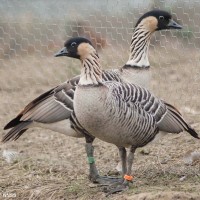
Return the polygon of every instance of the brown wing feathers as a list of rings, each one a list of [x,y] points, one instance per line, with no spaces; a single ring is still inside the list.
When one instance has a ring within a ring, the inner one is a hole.
[[[12,128],[3,138],[2,141],[4,143],[10,140],[17,140],[28,128],[28,126],[32,123],[31,119],[30,121],[20,121],[20,120],[23,116],[25,114],[36,106],[43,101],[53,94],[55,88],[52,89],[44,93],[35,99],[25,107],[23,111],[18,114],[17,117],[10,121],[4,128],[4,130]]]
[[[34,119],[34,121],[38,121],[42,123],[50,123],[58,121],[67,118],[69,118],[71,114],[71,110],[73,109],[73,98],[75,87],[77,84],[79,80],[79,76],[77,76],[67,82],[64,83],[44,93],[35,99],[26,106],[17,116],[17,117],[10,121],[4,128],[4,130],[12,128],[7,134],[3,137],[2,142],[5,142],[11,140],[16,140],[29,128]],[[63,104],[64,106],[60,105]]]
[[[17,117],[10,121],[4,128],[4,130],[9,129],[16,126],[17,125],[21,123],[21,121],[20,120],[22,116],[33,108],[37,105],[42,101],[43,101],[49,97],[50,95],[54,93],[54,90],[55,88],[52,89],[44,93],[35,99],[26,106],[23,111],[20,112],[17,116]]]

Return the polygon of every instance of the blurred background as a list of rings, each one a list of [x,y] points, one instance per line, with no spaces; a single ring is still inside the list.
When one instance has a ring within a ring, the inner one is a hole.
[[[200,127],[200,10],[200,1],[196,0],[108,0],[97,1],[93,0],[47,0],[36,0],[32,1],[22,0],[0,0],[0,126],[2,131],[4,125],[15,116],[29,102],[42,93],[76,75],[80,72],[80,61],[64,57],[55,58],[54,54],[62,48],[65,41],[74,36],[82,36],[90,39],[99,52],[103,68],[117,68],[125,64],[128,58],[131,38],[134,26],[140,16],[152,9],[163,9],[172,13],[174,19],[183,26],[183,30],[176,30],[156,32],[151,40],[149,59],[152,67],[152,91],[157,95],[178,107],[188,121],[199,131]],[[59,179],[56,187],[49,179],[58,180],[63,173],[67,178],[72,173],[76,174],[70,180],[70,184],[79,177],[80,184],[76,182],[80,187],[83,180],[87,181],[87,165],[84,152],[84,141],[72,139],[55,133],[36,129],[25,133],[18,141],[0,146],[1,153],[6,149],[13,149],[22,156],[22,161],[10,166],[8,171],[7,164],[2,157],[1,161],[0,184],[2,191],[16,191],[20,200],[32,194],[32,198],[44,198],[49,191],[48,187],[57,188],[59,192],[52,194],[52,199],[58,199],[59,195],[64,198],[65,190],[71,195],[69,199],[79,198],[82,193],[86,200],[94,197],[92,193],[84,193],[85,188],[67,186]],[[200,163],[192,167],[194,168],[182,167],[182,157],[190,150],[199,151],[199,144],[189,137],[173,136],[152,147],[154,153],[150,153],[149,166],[140,153],[136,173],[141,174],[147,177],[145,184],[153,179],[145,174],[152,167],[152,163],[161,163],[157,158],[172,160],[166,165],[157,165],[152,169],[155,175],[160,170],[166,175],[171,174],[179,179],[182,175],[187,174],[189,178],[187,184],[194,188],[195,192],[200,191],[199,180]],[[100,147],[97,143],[97,159],[104,159],[104,165],[99,161],[101,169],[104,173],[115,168],[118,158],[116,149],[110,151],[111,155],[107,152],[105,148],[115,148],[103,143]],[[48,170],[46,179],[41,181],[34,175],[30,175],[34,170],[41,179],[39,171],[44,175]],[[36,194],[34,189],[37,184],[44,189]],[[163,184],[158,180],[152,187],[151,191],[157,190],[153,186]],[[191,188],[183,189],[180,186],[179,191],[191,192]],[[21,191],[22,186],[27,186],[26,191]],[[175,156],[174,152],[180,152],[179,157]],[[78,161],[72,158],[78,155]],[[182,171],[173,171],[176,167]],[[82,180],[79,174],[84,174]],[[52,168],[57,170],[48,172]],[[27,184],[26,180],[33,181]],[[98,189],[89,189],[94,192]],[[172,176],[167,176],[169,181]],[[172,178],[176,185],[179,184]],[[111,163],[110,157],[114,158]],[[177,147],[177,142],[181,145]],[[0,132],[4,134],[5,130]]]

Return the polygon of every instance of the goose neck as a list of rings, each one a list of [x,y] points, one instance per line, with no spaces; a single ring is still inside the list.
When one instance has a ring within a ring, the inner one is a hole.
[[[139,68],[145,68],[150,66],[148,58],[148,55],[150,40],[152,32],[144,27],[142,26],[138,26],[136,27],[135,27],[131,42],[130,48],[130,52],[129,59],[126,64],[126,66],[134,67]]]
[[[79,85],[97,85],[102,84],[102,69],[99,60],[99,56],[95,53],[93,53],[91,54],[85,58],[81,60],[82,64],[82,68],[80,78]]]

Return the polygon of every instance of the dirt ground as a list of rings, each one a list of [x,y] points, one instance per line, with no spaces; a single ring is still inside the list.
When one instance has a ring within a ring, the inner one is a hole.
[[[133,169],[134,180],[133,184],[129,190],[123,193],[112,195],[106,198],[101,188],[97,185],[90,183],[87,176],[88,169],[83,139],[70,138],[60,134],[40,129],[33,129],[27,131],[18,141],[0,145],[0,199],[25,199],[29,200],[38,199],[51,199],[55,200],[60,199],[98,199],[127,200],[131,199],[144,200],[175,200],[179,199],[184,200],[196,200],[200,199],[200,162],[198,159],[190,164],[186,164],[184,159],[186,155],[192,152],[200,152],[200,141],[193,138],[185,132],[178,135],[169,134],[158,141],[137,150],[135,157]],[[200,58],[199,50],[188,46],[184,47],[184,44],[180,41],[169,41],[165,39],[165,47],[161,42],[155,46],[152,46],[150,52],[150,60],[152,64],[152,91],[158,96],[175,105],[196,130],[200,133],[200,68],[199,64]],[[64,58],[54,58],[50,56],[44,56],[33,55],[29,56],[21,56],[5,60],[1,60],[0,71],[0,125],[1,129],[10,120],[31,100],[50,88],[64,81],[71,76],[79,73],[79,62]],[[116,166],[119,160],[118,152],[116,147],[96,139],[94,143],[96,162],[101,175],[111,174],[116,172]],[[127,58],[127,52],[117,54],[115,49],[108,49],[101,56],[103,60],[103,66],[119,66],[123,64]],[[6,150],[10,150],[18,152],[18,157],[13,163],[9,163],[3,158],[3,154]],[[5,135],[5,130],[0,132]]]

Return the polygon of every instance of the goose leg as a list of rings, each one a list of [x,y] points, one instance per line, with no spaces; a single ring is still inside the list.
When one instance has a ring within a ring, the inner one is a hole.
[[[127,170],[127,153],[125,148],[123,147],[118,147],[121,160],[122,168],[122,176],[124,176],[126,174]]]
[[[94,183],[98,183],[102,185],[109,185],[120,180],[122,179],[112,177],[104,176],[100,176],[96,167],[94,156],[94,148],[92,144],[95,138],[95,137],[92,136],[88,134],[88,132],[84,130],[78,121],[76,117],[74,112],[72,112],[70,117],[71,129],[72,127],[75,131],[79,132],[85,136],[86,143],[85,147],[88,160],[89,166],[89,179]]]
[[[103,185],[109,185],[118,182],[122,180],[121,178],[105,176],[100,176],[97,169],[95,162],[94,155],[94,148],[92,144],[95,138],[89,136],[85,136],[86,140],[86,146],[85,146],[88,159],[89,167],[89,178],[93,183],[97,183]]]
[[[89,167],[89,178],[92,182],[96,182],[96,181],[99,176],[98,170],[97,170],[94,158],[94,148],[92,144],[93,141],[89,142],[88,143],[86,138],[86,143],[85,147],[87,155]]]
[[[108,193],[107,196],[110,196],[108,195],[123,191],[127,190],[129,187],[129,183],[132,182],[132,178],[131,174],[133,161],[134,157],[134,155],[136,148],[132,146],[130,150],[129,154],[127,158],[127,170],[125,174],[124,176],[123,174],[123,178],[124,178],[122,183],[116,183],[107,188],[107,189],[104,191]],[[123,165],[123,159],[122,161],[122,167]]]

